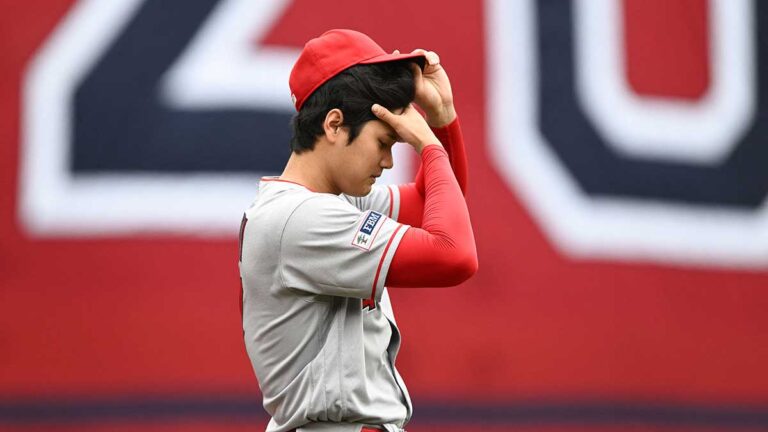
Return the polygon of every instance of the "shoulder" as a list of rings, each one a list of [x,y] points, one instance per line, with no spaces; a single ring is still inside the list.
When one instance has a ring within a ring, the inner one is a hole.
[[[345,230],[357,223],[362,212],[352,205],[335,195],[313,193],[302,194],[301,199],[296,199],[290,207],[289,211],[282,216],[283,221],[282,238],[290,243],[315,238],[326,238]]]
[[[336,220],[337,218],[350,217],[356,218],[363,212],[347,201],[338,196],[326,194],[311,193],[302,197],[293,210],[289,218],[291,220],[304,220],[308,221],[327,220]]]

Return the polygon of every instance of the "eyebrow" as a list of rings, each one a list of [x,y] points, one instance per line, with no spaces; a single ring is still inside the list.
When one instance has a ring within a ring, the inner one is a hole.
[[[389,132],[388,131],[387,135],[389,138],[396,142],[398,141],[398,137],[396,135]]]

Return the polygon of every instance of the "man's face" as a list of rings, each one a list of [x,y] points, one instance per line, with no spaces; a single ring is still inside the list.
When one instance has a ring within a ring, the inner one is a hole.
[[[344,144],[338,148],[337,163],[334,172],[335,182],[345,194],[353,196],[365,196],[370,192],[373,185],[384,169],[389,169],[393,167],[392,147],[397,141],[397,137],[393,129],[383,121],[373,120],[364,124],[355,140],[349,145]]]

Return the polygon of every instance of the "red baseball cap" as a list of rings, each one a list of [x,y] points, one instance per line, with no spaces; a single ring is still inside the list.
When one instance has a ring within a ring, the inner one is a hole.
[[[307,42],[292,69],[289,80],[292,100],[298,112],[306,100],[319,86],[349,67],[360,64],[372,64],[407,59],[416,59],[422,70],[427,59],[421,54],[388,54],[375,42],[368,36],[360,32],[347,29],[332,29]]]

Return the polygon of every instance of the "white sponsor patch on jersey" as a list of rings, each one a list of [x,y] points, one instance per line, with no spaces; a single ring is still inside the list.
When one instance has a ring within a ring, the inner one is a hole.
[[[385,217],[381,213],[374,211],[370,211],[361,224],[356,232],[352,241],[352,245],[367,251],[370,250],[372,244],[381,226],[380,222]]]

